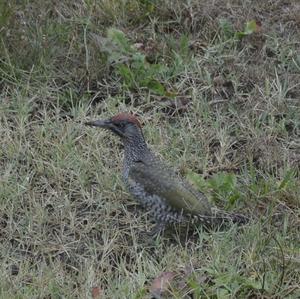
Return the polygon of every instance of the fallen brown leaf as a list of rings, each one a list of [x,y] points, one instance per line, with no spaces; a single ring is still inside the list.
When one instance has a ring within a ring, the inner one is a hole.
[[[102,295],[102,293],[103,293],[101,288],[99,287],[95,287],[97,286],[93,287],[92,288],[92,298],[95,299],[100,299]]]
[[[176,275],[176,273],[174,272],[164,272],[154,279],[149,289],[152,295],[156,298],[161,298],[162,294],[167,291],[169,287],[171,282],[174,278]]]

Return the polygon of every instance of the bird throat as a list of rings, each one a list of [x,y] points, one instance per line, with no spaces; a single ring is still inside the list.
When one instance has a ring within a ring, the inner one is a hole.
[[[139,141],[140,142],[136,142],[136,140],[128,140],[124,141],[124,151],[123,172],[123,178],[127,180],[130,168],[134,162],[143,161],[149,156],[149,153],[151,155],[150,151],[148,148],[146,143],[142,137]]]

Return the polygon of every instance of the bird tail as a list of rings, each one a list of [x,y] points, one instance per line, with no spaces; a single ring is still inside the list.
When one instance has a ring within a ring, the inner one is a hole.
[[[225,222],[229,222],[227,221],[241,225],[245,224],[249,222],[249,218],[244,215],[236,213],[231,213],[218,210],[216,210],[216,212],[215,217],[223,220]]]
[[[216,209],[214,209],[212,214],[210,215],[193,215],[195,221],[201,222],[206,225],[213,226],[217,225],[220,226],[229,222],[238,224],[239,225],[243,225],[249,222],[249,218],[244,215],[235,213],[231,213],[223,211]]]

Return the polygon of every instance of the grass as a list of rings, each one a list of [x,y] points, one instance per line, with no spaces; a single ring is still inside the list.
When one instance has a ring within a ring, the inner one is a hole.
[[[298,298],[300,293],[299,283],[300,249],[299,229],[300,201],[299,167],[300,161],[300,106],[299,5],[294,1],[214,1],[214,5],[209,1],[102,1],[80,1],[72,5],[68,2],[36,1],[0,1],[0,91],[1,95],[0,188],[0,298],[151,298],[152,282],[162,273],[171,272],[176,274],[162,298]],[[142,232],[151,228],[151,221],[133,202],[121,182],[122,152],[118,141],[106,132],[83,127],[83,121],[107,117],[124,110],[138,112],[144,123],[144,134],[152,149],[199,189],[204,190],[214,204],[223,209],[238,211],[252,217],[251,223],[242,227],[231,226],[224,230],[205,231],[198,226],[192,235],[185,235],[185,228],[177,227],[181,234],[167,235],[157,240],[145,239]]]

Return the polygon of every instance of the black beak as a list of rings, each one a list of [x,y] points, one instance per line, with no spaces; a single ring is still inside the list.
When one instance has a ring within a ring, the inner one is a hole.
[[[95,120],[97,121],[92,121],[84,123],[86,125],[91,126],[104,128],[109,129],[111,129],[113,126],[112,122],[109,120]]]
[[[84,123],[84,124],[89,126],[98,127],[111,130],[113,132],[119,136],[121,137],[125,137],[124,133],[109,119],[105,120],[98,120]]]

